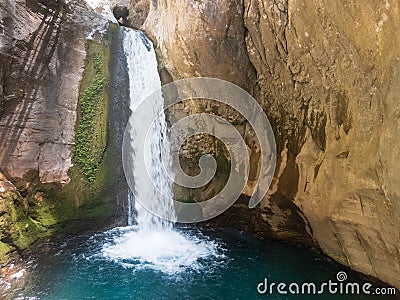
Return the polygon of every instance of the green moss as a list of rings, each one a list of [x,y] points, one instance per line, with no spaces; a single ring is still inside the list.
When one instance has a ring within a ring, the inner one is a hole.
[[[53,232],[52,228],[47,227],[39,220],[35,219],[35,209],[31,207],[26,207],[23,203],[24,199],[16,192],[8,193],[7,197],[2,199],[6,203],[4,223],[2,224],[3,234],[3,241],[7,241],[10,251],[15,249],[20,250],[24,249],[40,238],[51,235]],[[6,255],[0,255],[0,261],[4,261],[6,259]]]
[[[107,95],[106,90],[108,71],[106,57],[104,51],[99,44],[93,42],[89,42],[88,47],[88,61],[81,87],[81,92],[79,104],[79,112],[78,123],[75,141],[73,160],[80,168],[86,180],[90,183],[95,182],[106,144],[106,137],[105,130],[97,127],[101,126],[103,120],[107,121],[107,116],[98,115],[104,112],[103,108],[107,103]]]
[[[0,258],[3,257],[7,257],[7,256],[13,249],[8,245],[2,242],[0,242]]]
[[[47,207],[52,207],[51,211],[55,211],[55,219],[66,228],[92,227],[97,225],[112,215],[114,206],[109,190],[109,184],[112,180],[111,171],[111,155],[110,150],[107,146],[107,132],[109,97],[108,92],[109,78],[109,65],[110,55],[109,48],[104,45],[88,40],[87,49],[87,62],[81,83],[75,144],[72,158],[73,166],[69,171],[71,182],[60,191],[59,185],[48,185],[43,189],[48,199],[57,199],[57,202],[45,201]],[[42,210],[47,221],[49,214],[46,210]]]
[[[35,220],[45,227],[48,227],[56,225],[58,221],[55,217],[54,213],[51,206],[46,203],[46,205],[45,205],[41,203],[37,209],[35,211],[33,215],[34,220]]]
[[[0,208],[3,212],[2,219],[2,242],[0,242],[0,262],[4,262],[11,250],[23,250],[41,238],[63,232],[71,233],[94,228],[98,228],[106,223],[114,213],[115,204],[109,192],[109,184],[111,177],[110,151],[107,147],[108,97],[109,71],[108,67],[110,54],[107,46],[88,40],[86,66],[81,83],[76,131],[76,137],[72,160],[73,164],[68,173],[71,180],[67,185],[57,184],[34,184],[34,179],[28,181],[33,182],[24,193],[24,198],[17,192],[7,195],[0,193],[0,201],[4,204]],[[32,174],[31,178],[37,178],[36,174]]]
[[[53,229],[44,227],[41,223],[33,219],[29,216],[25,217],[13,225],[11,232],[11,236],[13,243],[17,248],[21,250],[26,248],[32,244],[40,238],[52,235],[53,233]]]

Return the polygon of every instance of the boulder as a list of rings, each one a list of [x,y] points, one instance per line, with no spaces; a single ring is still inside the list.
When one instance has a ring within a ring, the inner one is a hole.
[[[127,19],[129,15],[129,9],[125,6],[123,4],[117,3],[113,8],[113,13],[116,19],[120,22],[121,18],[122,20],[121,24],[122,23],[127,22]]]

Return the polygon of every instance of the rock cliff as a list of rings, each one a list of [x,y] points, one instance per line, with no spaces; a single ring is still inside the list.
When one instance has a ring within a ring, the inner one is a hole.
[[[41,237],[59,232],[91,227],[99,220],[106,220],[113,212],[113,203],[106,192],[108,179],[107,124],[108,111],[109,51],[104,42],[87,41],[89,34],[95,40],[101,41],[99,31],[106,29],[108,21],[89,9],[83,1],[5,1],[0,1],[0,141],[0,171],[5,174],[0,179],[1,225],[0,242],[0,262],[11,251],[21,251]]]
[[[400,191],[398,182],[400,173],[396,160],[400,157],[399,134],[400,49],[399,20],[399,2],[389,0],[375,3],[336,1],[281,1],[277,0],[195,1],[166,0],[152,1],[149,15],[143,27],[157,43],[162,75],[170,80],[194,76],[211,76],[231,81],[247,89],[261,103],[273,126],[279,151],[277,169],[271,190],[256,212],[247,211],[240,203],[230,210],[237,217],[247,214],[245,228],[253,228],[259,235],[291,240],[313,240],[328,255],[358,271],[375,276],[400,288]],[[189,104],[189,110],[195,110],[196,103]],[[229,114],[222,109],[219,113]]]
[[[194,112],[214,112],[232,120],[248,142],[252,168],[250,181],[238,203],[225,214],[207,225],[225,225],[253,231],[259,236],[317,244],[326,254],[358,271],[377,277],[400,288],[400,192],[398,159],[400,155],[400,101],[400,3],[388,0],[379,2],[310,0],[219,0],[213,1],[191,0],[140,0],[123,3],[130,8],[129,16],[125,13],[120,19],[131,26],[144,28],[156,44],[162,82],[196,76],[211,76],[231,81],[250,92],[263,107],[273,126],[278,148],[277,171],[270,191],[257,209],[249,210],[246,206],[260,159],[248,124],[230,109],[204,101],[189,101],[171,111],[171,117],[179,118]],[[122,55],[113,45],[86,41],[86,36],[95,32],[93,27],[107,22],[80,1],[2,0],[0,6],[0,166],[0,209],[1,215],[0,258],[13,251],[23,249],[40,237],[73,220],[104,219],[110,216],[110,199],[99,194],[107,181],[107,112],[108,98],[107,87],[110,73],[123,74],[121,69],[108,70],[110,51]],[[220,168],[215,181],[204,189],[189,195],[190,200],[200,201],[218,192],[225,180],[226,164],[229,160],[221,146],[212,138],[199,136],[190,141],[182,153],[187,170],[196,173],[197,156],[204,153],[216,154]],[[82,118],[89,102],[96,99],[96,112],[88,118]],[[177,189],[176,193],[183,198],[187,196],[187,191]],[[120,115],[119,111],[111,110],[112,115]],[[115,87],[110,94],[120,94]],[[114,128],[116,137],[122,134]]]
[[[2,146],[0,150],[0,168],[12,178],[22,178],[30,171],[35,170],[42,182],[69,182],[67,171],[71,166],[71,153],[74,143],[74,132],[76,121],[76,111],[79,95],[79,86],[85,63],[85,39],[90,29],[88,19],[97,17],[93,14],[78,20],[78,14],[70,12],[70,7],[59,1],[26,1],[26,5],[19,1],[0,1],[0,8],[2,24],[0,57],[1,61],[1,107],[0,131]],[[76,10],[85,8],[76,6]]]

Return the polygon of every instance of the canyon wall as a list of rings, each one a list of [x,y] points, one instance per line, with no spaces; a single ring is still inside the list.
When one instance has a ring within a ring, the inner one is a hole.
[[[281,147],[281,162],[277,171],[279,178],[278,190],[284,195],[292,199],[305,215],[311,227],[313,236],[325,253],[356,270],[375,276],[398,287],[400,270],[400,187],[398,183],[400,172],[396,160],[400,157],[399,132],[400,63],[399,4],[396,0],[376,3],[333,1],[261,1],[245,1],[245,25],[248,30],[246,41],[251,61],[257,71],[257,80],[261,90],[260,101],[274,124],[276,135]]]
[[[0,262],[4,261],[8,254],[14,251],[21,251],[41,237],[63,232],[74,231],[84,228],[92,228],[99,220],[106,221],[113,213],[113,201],[105,191],[108,182],[107,147],[108,92],[109,72],[108,68],[110,52],[107,45],[107,38],[102,42],[100,31],[108,28],[108,21],[89,9],[83,1],[43,1],[39,0],[15,1],[1,0],[0,5],[0,225]],[[93,40],[87,41],[89,34]]]
[[[400,84],[400,8],[398,2],[389,0],[380,2],[311,0],[288,1],[270,0],[220,0],[214,1],[186,0],[142,1],[131,1],[128,20],[133,27],[143,27],[155,43],[160,64],[160,74],[164,83],[195,76],[210,76],[230,81],[249,91],[262,106],[270,120],[276,137],[278,152],[277,170],[269,193],[256,209],[248,210],[247,203],[258,169],[257,144],[247,122],[228,108],[208,102],[192,100],[174,109],[171,116],[178,118],[196,112],[213,112],[231,119],[249,144],[252,172],[249,183],[238,203],[225,214],[205,225],[225,225],[253,231],[259,236],[315,244],[334,259],[358,271],[372,275],[400,288],[400,199],[399,170]],[[122,56],[115,45],[86,41],[86,36],[94,31],[93,24],[106,26],[106,21],[79,1],[17,1],[1,0],[0,5],[0,145],[0,178],[0,258],[13,250],[24,249],[38,238],[52,233],[57,224],[70,224],[72,220],[104,220],[112,213],[111,200],[101,192],[108,182],[107,113],[108,94],[107,87],[110,73],[123,74],[123,69],[108,70],[110,56]],[[192,156],[207,153],[217,154],[217,160],[223,167],[229,159],[211,137],[201,137],[190,142],[184,151],[187,169],[193,171],[197,162]],[[199,202],[217,193],[226,178],[222,167],[216,180],[204,190],[189,196]],[[92,99],[99,100],[96,112],[88,121],[82,115]],[[112,81],[111,93],[119,94],[117,83]],[[184,198],[187,191],[178,189],[177,194]],[[115,28],[110,31],[118,43]],[[120,115],[117,109],[111,115]]]
[[[400,66],[399,3],[395,1],[383,1],[376,3],[315,0],[287,1],[270,0],[202,1],[156,0],[151,2],[150,13],[143,27],[156,43],[160,61],[160,72],[165,82],[193,76],[210,76],[232,81],[252,93],[263,107],[273,126],[279,152],[275,178],[270,191],[256,211],[249,211],[242,200],[225,215],[221,217],[222,222],[245,220],[244,228],[255,230],[258,235],[291,240],[307,240],[318,244],[324,252],[336,260],[358,271],[372,275],[400,288],[400,203],[399,167],[396,161],[400,155],[399,134],[400,118]],[[189,110],[195,111],[196,103],[188,103]],[[229,115],[228,111],[219,109],[221,115]]]
[[[67,7],[58,2],[49,2],[27,1],[26,6],[21,2],[9,1],[0,1],[0,7],[2,23],[1,46],[0,54],[1,62],[2,109],[0,123],[0,132],[2,144],[0,151],[0,168],[8,175],[13,178],[23,178],[28,172],[33,170],[37,172],[42,182],[69,182],[67,171],[71,166],[71,153],[74,142],[74,131],[76,120],[76,110],[79,92],[79,83],[83,72],[85,56],[85,31],[71,20],[72,15],[68,13]]]

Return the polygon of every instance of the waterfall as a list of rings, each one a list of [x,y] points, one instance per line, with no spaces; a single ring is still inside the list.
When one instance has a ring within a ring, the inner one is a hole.
[[[156,55],[152,44],[142,31],[123,29],[123,46],[127,61],[129,78],[130,94],[130,108],[132,112],[145,100],[148,113],[137,118],[130,118],[130,125],[131,150],[135,188],[129,195],[128,225],[132,225],[136,222],[140,231],[172,229],[172,223],[155,216],[142,207],[139,199],[156,199],[157,209],[164,210],[173,221],[175,213],[173,205],[166,198],[172,199],[172,184],[158,158],[162,158],[166,166],[171,165],[170,147],[167,135],[167,126],[163,109],[165,103],[160,90],[161,83],[157,67]],[[147,136],[147,149],[151,149],[151,158],[148,162],[138,158],[143,157],[144,146],[141,142]],[[154,125],[149,131],[143,124],[148,124],[155,120]],[[149,181],[147,176],[142,176],[145,171],[150,173],[152,181]],[[156,97],[147,98],[156,91]],[[160,197],[157,189],[166,197]]]
[[[128,68],[130,109],[132,113],[140,105],[146,105],[146,114],[129,120],[129,136],[130,140],[129,157],[132,168],[134,180],[134,190],[128,194],[128,226],[111,230],[102,248],[102,257],[138,271],[138,270],[149,269],[169,274],[174,274],[188,269],[197,270],[207,266],[202,265],[206,257],[222,258],[218,244],[203,237],[201,233],[190,231],[183,231],[173,228],[173,223],[160,218],[150,213],[139,204],[141,199],[156,199],[156,208],[151,207],[152,211],[158,211],[162,210],[167,213],[169,220],[174,220],[175,212],[172,203],[166,199],[172,199],[172,182],[163,168],[171,166],[170,147],[167,132],[167,125],[163,111],[164,101],[160,91],[161,83],[157,68],[157,62],[153,45],[143,32],[122,28],[123,48]],[[149,159],[144,162],[142,158],[144,151],[150,152]],[[143,125],[155,120],[150,130]],[[147,136],[146,149],[141,141]],[[147,176],[141,176],[148,171],[151,179]],[[165,197],[160,197],[156,190],[161,192]],[[160,94],[153,94],[156,90]],[[160,164],[160,158],[164,163]],[[150,94],[154,95],[148,98]]]

